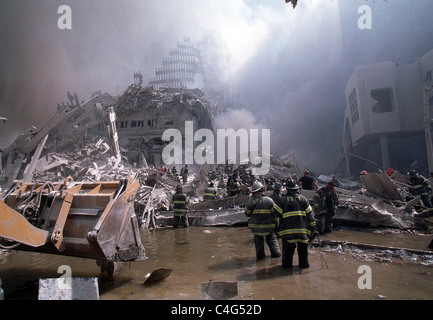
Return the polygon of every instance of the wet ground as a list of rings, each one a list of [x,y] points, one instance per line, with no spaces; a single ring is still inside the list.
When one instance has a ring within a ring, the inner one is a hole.
[[[202,300],[202,282],[213,281],[235,281],[238,286],[238,299],[244,300],[327,299],[362,299],[366,300],[379,299],[433,299],[433,254],[422,260],[417,254],[400,255],[381,253],[381,258],[367,251],[354,251],[339,247],[313,247],[309,248],[310,268],[301,270],[297,266],[297,258],[295,254],[294,269],[281,269],[281,258],[273,258],[269,257],[264,260],[256,261],[252,234],[249,229],[242,227],[230,228],[188,227],[190,228],[146,230],[142,231],[142,238],[148,259],[140,262],[123,263],[123,272],[112,277],[102,274],[94,260],[36,253],[16,251],[4,253],[0,259],[0,276],[6,300],[38,299],[38,278],[55,278],[61,275],[57,271],[60,265],[67,265],[71,267],[73,277],[98,277],[100,300]],[[331,239],[426,250],[432,236],[402,233],[377,233],[348,230],[340,230],[320,237],[324,239]],[[160,267],[173,269],[168,278],[147,286],[142,285],[146,274]],[[358,271],[361,266],[367,266],[371,273],[371,289],[361,289],[357,283],[366,284],[367,271]]]

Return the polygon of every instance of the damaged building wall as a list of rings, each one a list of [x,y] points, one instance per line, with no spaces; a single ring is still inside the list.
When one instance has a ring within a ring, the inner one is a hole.
[[[2,171],[1,184],[3,188],[9,186],[13,180],[22,178],[26,169],[32,167],[30,171],[34,170],[34,163],[40,158],[55,152],[60,153],[69,151],[72,145],[84,146],[90,138],[95,139],[109,137],[107,144],[116,145],[130,163],[139,166],[146,166],[152,164],[159,166],[161,162],[161,155],[163,148],[168,142],[163,142],[161,138],[165,130],[171,128],[184,132],[185,121],[192,121],[195,128],[213,129],[213,117],[218,111],[218,107],[207,100],[202,91],[187,89],[155,89],[151,87],[143,87],[138,84],[128,87],[124,94],[116,98],[106,93],[97,92],[88,100],[80,104],[77,95],[68,94],[69,102],[58,105],[58,110],[41,129],[32,128],[22,134],[7,148],[1,153],[4,166]],[[115,127],[111,128],[110,124],[114,119],[114,115],[109,113],[111,109],[115,113]],[[32,172],[27,172],[27,178],[31,179]],[[33,160],[36,149],[40,151]],[[113,133],[119,136],[114,138]]]
[[[192,121],[195,129],[205,128],[213,131],[213,118],[218,112],[218,107],[207,100],[203,92],[197,89],[184,89],[166,88],[156,89],[152,87],[143,87],[139,85],[132,85],[114,102],[114,109],[116,116],[116,125],[120,146],[125,150],[125,154],[130,158],[130,162],[140,166],[146,166],[145,162],[159,167],[162,163],[161,155],[164,147],[168,143],[161,140],[164,130],[171,129],[177,129],[184,134],[185,121]],[[100,123],[89,131],[89,133],[103,136],[105,131],[104,124]]]
[[[426,171],[426,142],[424,136],[424,106],[423,87],[433,85],[432,73],[433,69],[433,49],[420,59],[412,64],[400,64],[389,61],[359,66],[355,70],[346,87],[346,101],[347,105],[344,118],[343,146],[346,164],[346,175],[356,173],[369,168],[373,170],[381,169],[385,170],[390,167],[403,171],[410,167],[413,162],[417,159],[420,170]],[[430,109],[433,105],[431,97],[429,101]]]
[[[216,103],[224,107],[231,105],[229,56],[227,46],[220,36],[217,30],[210,30],[203,32],[202,38],[195,44],[194,44],[189,37],[184,37],[183,41],[179,41],[175,48],[170,49],[168,57],[163,58],[162,66],[155,70],[155,76],[148,81],[148,85],[158,89],[163,88],[181,88],[186,89],[199,88],[203,90],[207,97]]]
[[[201,53],[199,49],[194,46],[189,37],[184,37],[183,41],[177,43],[177,47],[170,50],[169,57],[163,59],[162,67],[156,69],[155,73],[155,77],[149,80],[148,85],[157,88],[186,88],[190,85],[194,84],[196,73],[200,72],[199,64]]]
[[[43,127],[39,129],[32,127],[25,131],[14,140],[7,148],[2,151],[2,159],[4,166],[0,178],[1,187],[10,186],[13,180],[22,178],[26,170],[26,178],[31,178],[31,167],[38,158],[52,151],[61,151],[70,143],[82,142],[87,130],[98,123],[105,121],[105,115],[100,101],[104,100],[111,99],[111,96],[105,94],[95,93],[91,98],[84,102],[80,103],[77,95],[68,93],[69,103],[65,103],[59,104],[56,112],[51,116]],[[36,150],[40,151],[35,155]]]

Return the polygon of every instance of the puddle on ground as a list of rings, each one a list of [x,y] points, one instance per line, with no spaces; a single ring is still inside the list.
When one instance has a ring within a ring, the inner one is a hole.
[[[94,260],[28,252],[12,251],[0,259],[0,276],[6,300],[38,299],[38,278],[54,278],[62,276],[57,271],[60,265],[67,265],[71,267],[73,277],[98,277],[100,300],[198,300],[202,299],[202,282],[213,281],[235,281],[238,285],[238,299],[246,300],[327,299],[433,299],[433,266],[421,264],[411,260],[393,260],[389,262],[383,262],[363,260],[349,251],[340,251],[324,247],[313,247],[309,249],[310,268],[301,270],[297,266],[297,254],[294,258],[294,269],[281,269],[281,258],[268,258],[256,262],[253,237],[249,229],[242,227],[231,228],[225,227],[191,227],[175,229],[142,230],[141,235],[148,259],[140,262],[123,263],[123,271],[112,277],[104,276]],[[431,237],[411,234],[376,234],[367,232],[344,230],[322,236],[323,239],[332,239],[426,250]],[[158,282],[143,286],[146,274],[158,268],[167,268],[172,269],[170,276]],[[371,268],[372,289],[360,289],[357,282],[364,273],[358,273],[358,267],[366,265]]]

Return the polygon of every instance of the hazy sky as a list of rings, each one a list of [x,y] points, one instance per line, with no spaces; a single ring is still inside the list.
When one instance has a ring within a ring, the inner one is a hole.
[[[271,128],[272,152],[283,154],[294,152],[301,168],[314,166],[321,170],[331,167],[341,145],[345,99],[344,94],[345,86],[356,65],[386,60],[412,62],[433,48],[433,26],[431,19],[433,12],[433,0],[398,0],[392,1],[338,0],[299,0],[295,10],[283,0],[85,0],[0,0],[0,116],[8,117],[8,122],[0,125],[0,146],[6,147],[16,135],[32,125],[39,127],[56,111],[57,103],[66,102],[68,91],[77,93],[81,100],[87,100],[93,92],[99,90],[113,94],[120,94],[133,82],[132,73],[140,70],[146,82],[154,76],[154,71],[177,43],[187,36],[194,42],[200,40],[202,33],[209,29],[217,29],[226,43],[231,56],[229,67],[233,97],[237,108],[248,110],[246,119],[231,119],[237,122],[247,119],[253,126]],[[357,25],[359,17],[358,7],[367,4],[372,8],[372,30],[360,30]],[[58,29],[58,19],[62,16],[57,11],[61,5],[71,6],[72,30]]]

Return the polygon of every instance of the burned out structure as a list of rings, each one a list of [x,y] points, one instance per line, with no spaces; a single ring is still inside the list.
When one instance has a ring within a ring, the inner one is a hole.
[[[430,110],[433,105],[433,100],[426,89],[433,84],[432,74],[433,70],[433,49],[414,63],[406,64],[401,64],[388,61],[358,66],[354,71],[347,85],[345,92],[347,105],[344,116],[344,123],[343,144],[346,175],[357,174],[363,170],[377,171],[377,169],[385,170],[391,167],[403,172],[412,166],[426,174],[428,170],[428,158],[430,141]]]
[[[39,160],[51,152],[58,152],[67,151],[70,146],[76,144],[83,144],[91,138],[100,137],[107,138],[111,145],[111,151],[114,157],[125,157],[129,163],[138,167],[150,164],[157,166],[161,165],[161,155],[164,145],[169,142],[163,142],[161,138],[164,131],[169,128],[179,129],[183,133],[185,121],[193,121],[195,128],[213,129],[213,117],[219,108],[207,100],[202,91],[187,89],[155,89],[151,87],[143,87],[138,84],[131,84],[121,96],[117,97],[97,92],[87,101],[80,104],[77,95],[68,94],[70,102],[59,105],[58,109],[41,129],[32,128],[22,134],[7,148],[2,153],[3,170],[2,175],[2,187],[7,187],[16,179],[30,180]]]
[[[215,31],[206,31],[198,44],[193,44],[188,37],[177,43],[176,47],[170,50],[168,57],[163,59],[163,66],[155,70],[155,77],[150,79],[147,86],[143,85],[143,75],[139,72],[134,72],[134,81],[121,96],[115,97],[107,93],[95,92],[89,100],[80,103],[77,95],[68,93],[68,102],[59,104],[57,110],[41,129],[31,128],[24,132],[10,145],[2,151],[0,182],[1,187],[9,186],[16,177],[29,180],[39,158],[51,152],[66,150],[71,143],[83,143],[90,137],[108,137],[111,149],[117,159],[121,156],[127,157],[129,162],[137,167],[149,164],[157,166],[161,165],[161,154],[165,143],[161,139],[163,132],[170,128],[184,132],[185,121],[192,121],[195,129],[213,129],[213,118],[219,111],[219,107],[224,108],[230,104],[226,61],[227,49]]]
[[[80,103],[77,95],[68,94],[69,102],[58,106],[57,110],[41,129],[32,128],[21,135],[2,153],[2,195],[0,201],[0,247],[67,255],[95,259],[102,269],[114,274],[117,262],[145,260],[146,256],[139,235],[136,211],[141,212],[140,202],[152,188],[143,183],[151,175],[161,173],[150,165],[159,165],[164,141],[160,138],[165,130],[170,128],[181,129],[186,121],[192,121],[197,128],[212,129],[215,107],[206,99],[200,90],[178,89],[156,89],[133,83],[119,98],[97,92],[86,102]],[[176,181],[167,181],[167,185],[176,185]],[[146,168],[146,172],[140,176],[140,170]]]
[[[155,76],[148,81],[148,85],[157,89],[164,88],[180,88],[184,89],[201,88],[207,97],[222,107],[230,106],[231,102],[230,83],[229,53],[226,45],[215,30],[209,30],[202,33],[202,37],[198,42],[194,44],[189,37],[184,37],[183,41],[178,41],[175,48],[170,49],[168,56],[163,58],[161,67],[156,68],[155,72]]]
[[[213,129],[213,117],[219,108],[207,100],[202,91],[197,89],[183,89],[167,88],[155,89],[151,87],[143,87],[131,84],[122,96],[118,97],[113,107],[116,117],[116,127],[120,146],[124,149],[130,163],[135,163],[136,166],[144,166],[151,164],[158,166],[162,164],[161,154],[164,147],[168,142],[162,140],[162,136],[165,130],[173,128],[183,132],[185,121],[192,121],[195,128]],[[88,132],[94,134],[104,135],[106,129],[104,123],[100,123]]]

